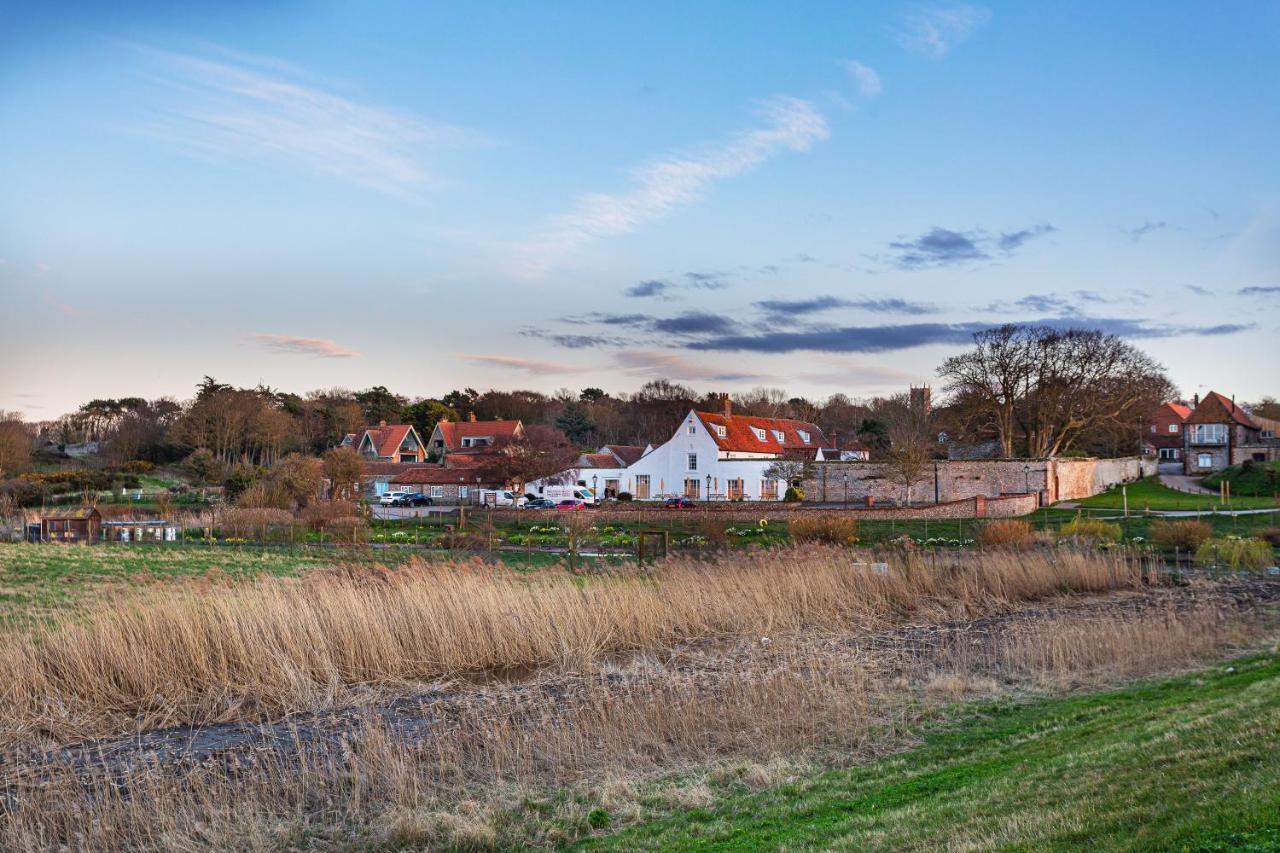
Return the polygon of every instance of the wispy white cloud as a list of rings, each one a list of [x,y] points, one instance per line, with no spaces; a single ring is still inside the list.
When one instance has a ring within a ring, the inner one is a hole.
[[[338,344],[332,340],[263,333],[249,335],[265,349],[286,353],[309,355],[327,358],[345,358],[358,356],[359,353]]]
[[[561,260],[596,239],[628,233],[675,210],[702,199],[716,181],[740,175],[785,152],[803,152],[830,134],[826,118],[809,102],[791,97],[775,97],[761,103],[765,126],[737,133],[719,144],[708,145],[691,154],[665,157],[634,170],[629,188],[619,193],[593,193],[581,196],[571,212],[555,218],[546,233],[519,247],[523,274],[541,276]]]
[[[964,41],[991,18],[990,10],[982,7],[962,4],[955,4],[918,9],[907,17],[900,33],[900,40],[908,49],[934,59],[944,58],[955,46]]]
[[[865,97],[873,97],[881,94],[883,90],[881,78],[875,70],[857,60],[841,60],[841,64],[851,76],[858,90],[859,95]]]
[[[549,375],[582,373],[589,372],[593,368],[548,360],[528,359],[524,358],[492,355],[467,355],[462,356],[469,362],[479,366],[503,368],[520,371],[529,375]]]
[[[763,374],[718,366],[701,357],[693,358],[676,353],[647,350],[625,350],[614,354],[614,365],[624,374],[632,376],[664,378],[680,380],[729,381],[757,381],[771,378]]]
[[[217,59],[134,46],[151,78],[167,86],[171,97],[158,108],[158,117],[139,130],[147,135],[179,147],[193,155],[216,159],[272,160],[387,192],[409,195],[429,185],[434,180],[425,162],[432,153],[484,140],[480,134],[446,123],[434,122],[396,111],[364,104],[327,90],[287,63],[219,50]]]

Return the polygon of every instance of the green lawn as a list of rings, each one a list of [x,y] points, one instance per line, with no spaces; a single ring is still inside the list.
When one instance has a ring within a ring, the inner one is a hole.
[[[1228,507],[1220,504],[1216,495],[1200,495],[1177,491],[1161,484],[1153,477],[1126,484],[1129,512],[1141,511],[1145,508],[1156,510],[1196,510],[1268,508],[1277,507],[1277,502],[1269,497],[1234,496]],[[1076,501],[1081,507],[1119,509],[1123,507],[1122,487],[1117,486],[1103,493]]]
[[[692,810],[585,843],[586,848],[726,850],[1005,848],[1029,850],[1123,849],[1280,850],[1280,655],[1246,659],[1194,675],[1099,694],[1021,704],[981,705],[967,723],[929,738],[923,748],[852,770],[833,771],[758,793],[734,793],[711,807]]]
[[[1221,482],[1225,481],[1229,482],[1234,504],[1236,496],[1251,496],[1274,497],[1280,489],[1280,460],[1266,463],[1249,462],[1242,466],[1232,466],[1218,473],[1205,478],[1201,481],[1206,488],[1218,489]]]

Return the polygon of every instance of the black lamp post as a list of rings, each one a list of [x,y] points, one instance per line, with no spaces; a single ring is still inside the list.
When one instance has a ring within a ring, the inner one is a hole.
[[[843,487],[843,496],[844,508],[847,509],[848,503],[848,472],[846,471],[842,473]]]
[[[598,482],[598,475],[592,475],[592,493],[595,499],[597,504],[599,503]]]
[[[712,477],[709,473],[706,477],[706,498],[708,501],[711,499]]]
[[[1024,465],[1025,483],[1025,490],[1028,495],[1031,492],[1029,479],[1030,473],[1030,467],[1029,463]]]

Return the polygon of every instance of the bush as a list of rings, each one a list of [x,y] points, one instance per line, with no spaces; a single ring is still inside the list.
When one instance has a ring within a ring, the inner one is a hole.
[[[249,538],[262,535],[274,529],[289,528],[293,522],[293,515],[286,510],[267,508],[242,508],[238,507],[226,510],[220,515],[220,525],[225,535],[229,534],[238,538]]]
[[[1280,548],[1280,527],[1270,527],[1257,530],[1257,536],[1262,539],[1268,542],[1275,548]]]
[[[356,505],[350,501],[337,500],[316,502],[309,505],[302,510],[299,517],[311,530],[319,530],[332,521],[339,518],[357,516],[359,511]]]
[[[793,542],[798,543],[808,542],[845,545],[858,543],[858,524],[856,519],[833,515],[817,515],[810,517],[801,517],[793,519],[787,525]]]
[[[1205,522],[1194,520],[1156,520],[1150,525],[1149,532],[1150,537],[1157,545],[1166,550],[1176,550],[1195,551],[1203,543],[1212,537],[1212,526]]]
[[[1063,537],[1074,537],[1101,542],[1111,542],[1118,541],[1124,532],[1119,524],[1098,519],[1088,518],[1078,515],[1072,521],[1059,527],[1059,535]]]
[[[1246,569],[1257,570],[1272,565],[1274,561],[1273,549],[1269,542],[1256,538],[1247,539],[1235,537],[1209,539],[1200,545],[1195,554],[1196,563],[1221,566],[1233,569]]]
[[[0,496],[12,500],[18,507],[36,507],[48,502],[52,498],[53,490],[45,484],[21,478],[7,480],[0,484]]]
[[[791,486],[786,489],[783,500],[788,503],[801,502],[804,500],[804,492],[802,488]]]
[[[631,493],[624,491],[617,493],[616,500],[620,502],[628,502],[632,501],[633,497]]]
[[[129,473],[137,475],[153,473],[155,466],[152,462],[142,460],[133,460],[128,462],[123,466],[123,470]]]
[[[1010,548],[1023,547],[1029,545],[1033,542],[1033,529],[1031,524],[1027,521],[1015,519],[1001,519],[985,523],[981,528],[978,536],[980,544],[984,547],[1006,547]]]

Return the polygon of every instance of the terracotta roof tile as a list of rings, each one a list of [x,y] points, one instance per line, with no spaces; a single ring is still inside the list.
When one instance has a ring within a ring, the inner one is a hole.
[[[646,448],[642,446],[622,445],[605,445],[603,450],[611,453],[620,460],[624,467],[636,463],[643,455]]]
[[[395,456],[409,433],[413,429],[412,425],[404,424],[388,424],[371,427],[366,427],[362,435],[368,434],[378,456]]]
[[[1257,427],[1244,409],[1225,396],[1214,391],[1210,391],[1200,402],[1196,409],[1187,418],[1187,423],[1221,423],[1231,421],[1244,426],[1256,429]]]
[[[501,421],[464,421],[458,422],[442,421],[437,424],[447,451],[471,450],[474,448],[463,448],[461,442],[464,437],[491,437],[494,443],[490,447],[498,448],[510,443],[523,429],[520,420],[505,420]]]
[[[798,450],[814,452],[826,443],[826,438],[820,429],[814,424],[797,420],[734,414],[728,417],[721,413],[696,412],[697,417],[702,421],[721,450],[729,451],[779,454]],[[799,434],[802,430],[810,437],[806,443]],[[721,436],[715,427],[724,427],[725,435]],[[758,436],[757,430],[763,431],[763,439]],[[781,442],[775,433],[782,433]]]
[[[479,469],[468,469],[446,468],[438,466],[425,466],[404,472],[390,481],[394,485],[475,485]],[[493,485],[496,481],[486,475],[481,475],[481,485]]]

